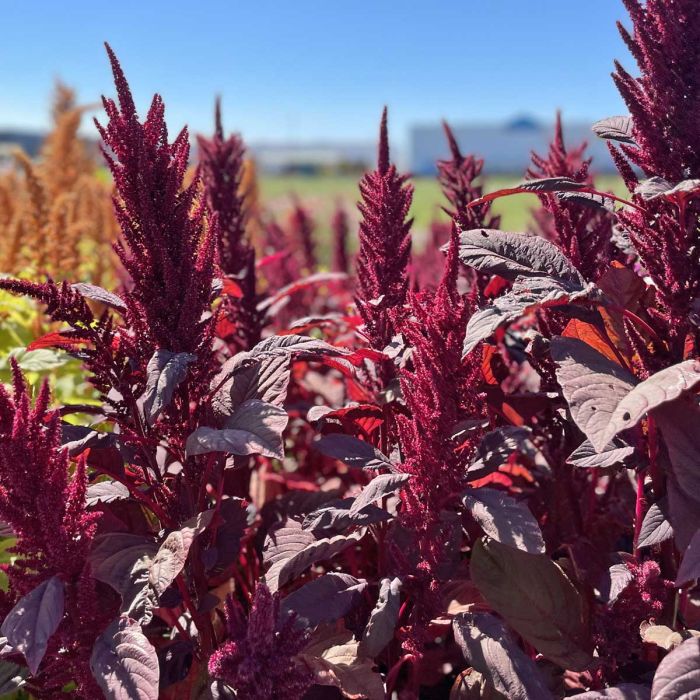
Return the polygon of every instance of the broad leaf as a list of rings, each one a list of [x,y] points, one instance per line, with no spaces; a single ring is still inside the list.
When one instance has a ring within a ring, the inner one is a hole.
[[[601,138],[634,145],[633,128],[632,116],[626,115],[624,116],[614,116],[603,119],[596,122],[591,127],[595,134]]]
[[[0,627],[0,633],[6,638],[9,645],[24,655],[31,674],[36,675],[47,649],[49,640],[60,624],[64,611],[64,584],[57,576],[53,576],[40,584],[29,593],[22,597],[9,612]]]
[[[280,354],[251,359],[229,370],[226,363],[221,372],[212,382],[213,386],[218,387],[212,401],[215,412],[222,416],[230,416],[238,406],[251,399],[255,399],[278,406],[282,406],[286,398],[290,375],[290,357],[286,354]]]
[[[377,602],[371,613],[363,634],[360,649],[362,653],[369,657],[374,658],[387,646],[394,636],[395,628],[399,618],[401,582],[400,578],[382,578]]]
[[[176,388],[186,377],[188,365],[197,359],[195,355],[188,353],[174,353],[167,350],[157,349],[149,361],[146,370],[146,378],[147,382],[145,392],[142,398],[142,409],[147,423],[152,426],[160,414],[167,408],[171,401]]]
[[[473,314],[468,321],[462,355],[467,356],[481,341],[490,337],[500,328],[506,326],[540,308],[555,307],[565,307],[572,303],[598,293],[592,285],[582,287],[578,285],[564,284],[557,280],[545,277],[530,277],[517,279],[510,292],[496,299],[489,305]]]
[[[495,616],[485,613],[461,613],[453,619],[453,628],[455,639],[466,660],[479,672],[501,693],[510,700],[530,700],[534,698],[545,700],[552,695],[535,663],[515,643],[502,623]]]
[[[611,212],[615,211],[614,203],[613,199],[602,194],[583,192],[575,192],[561,192],[557,194],[557,198],[563,202],[568,202],[583,206],[600,211]]]
[[[498,275],[512,281],[522,277],[551,278],[564,284],[579,288],[585,286],[585,281],[577,270],[557,246],[538,235],[527,233],[517,233],[486,229],[476,229],[461,232],[459,239],[459,257],[461,262],[482,272]]]
[[[282,586],[297,576],[314,563],[332,557],[358,541],[365,535],[364,531],[357,531],[350,534],[318,539],[315,535],[307,530],[303,530],[301,524],[293,520],[286,520],[276,529],[272,530],[266,538],[263,554],[263,559],[266,564],[270,565],[265,575],[265,581],[271,592],[275,592]]]
[[[93,506],[99,503],[108,503],[129,498],[130,494],[129,489],[123,484],[119,482],[110,480],[106,480],[88,486],[85,501],[86,506]]]
[[[537,451],[532,441],[532,432],[530,428],[523,426],[506,426],[496,429],[486,434],[481,441],[477,449],[477,456],[474,462],[469,466],[467,475],[469,480],[475,480],[488,475],[507,463],[512,454],[518,452],[534,457]]]
[[[700,579],[700,530],[698,530],[693,537],[684,552],[680,567],[679,567],[675,584],[679,587],[695,579]]]
[[[314,682],[320,685],[334,686],[340,689],[344,697],[350,700],[385,700],[384,685],[380,675],[374,669],[374,661],[360,654],[360,643],[353,638],[353,634],[347,630],[336,631],[325,631],[304,650],[301,657],[314,675]]]
[[[597,451],[603,451],[610,440],[607,435],[610,418],[620,402],[632,389],[636,380],[630,373],[581,341],[573,338],[556,337],[551,342],[550,347],[552,357],[557,365],[556,375],[564,396],[569,406],[573,420],[590,441]]]
[[[621,594],[633,580],[633,575],[629,568],[623,563],[611,565],[605,573],[600,589],[600,597],[603,602],[609,606],[613,605]]]
[[[662,177],[655,176],[643,181],[635,188],[634,193],[646,200],[654,199],[666,193],[672,189],[672,184]]]
[[[683,393],[690,390],[700,382],[700,363],[696,360],[688,360],[662,370],[636,386],[620,401],[610,417],[607,429],[602,433],[601,440],[609,441],[621,431],[634,427],[648,412],[676,399]]]
[[[217,452],[225,452],[238,455],[260,454],[267,457],[284,459],[284,449],[282,434],[288,422],[287,412],[280,407],[252,398],[244,403],[226,420],[224,429],[216,429],[204,426],[196,429],[187,439],[186,448],[188,456]]]
[[[643,519],[638,538],[637,547],[646,547],[656,545],[673,537],[673,529],[667,518],[666,513],[668,506],[664,498],[661,502],[652,504],[647,511]]]
[[[700,637],[700,631],[694,630],[682,629],[679,631],[674,630],[667,626],[661,625],[653,625],[643,623],[640,628],[641,637],[644,642],[654,644],[668,651],[677,647],[687,639],[695,637]]]
[[[474,545],[470,562],[470,568],[472,579],[489,604],[522,636],[546,657],[568,669],[583,670],[593,661],[586,648],[587,631],[585,623],[584,603],[580,595],[558,565],[547,556],[529,554],[487,538],[482,538]]]
[[[183,525],[183,527],[170,533],[161,545],[152,562],[149,573],[149,584],[159,598],[183,569],[192,543],[195,537],[202,533],[211,522],[214,514],[214,510],[208,510],[203,512]]]
[[[350,509],[350,515],[354,515],[360,512],[368,505],[393,493],[403,485],[410,478],[410,474],[396,473],[382,474],[375,476],[356,498]]]
[[[377,469],[382,468],[393,469],[391,462],[382,452],[368,443],[352,436],[340,433],[334,433],[323,436],[312,444],[314,448],[326,456],[341,460],[349,466],[367,469]]]
[[[623,683],[617,686],[608,688],[601,690],[591,691],[575,695],[580,700],[650,700],[651,696],[651,689],[647,686],[631,683]]]
[[[545,545],[538,523],[525,503],[516,500],[504,492],[489,488],[467,489],[462,498],[471,515],[479,524],[487,535],[502,543],[533,554],[545,553]]]
[[[152,539],[128,533],[109,533],[95,538],[90,556],[91,573],[94,578],[109,585],[122,596],[121,612],[127,613],[130,617],[147,624],[152,616],[152,609],[157,602],[156,597],[149,584],[149,575],[153,559],[158,551],[158,546]]]
[[[685,641],[661,661],[656,671],[652,685],[651,700],[697,700],[700,695],[700,638],[693,638]]]
[[[102,690],[107,700],[158,700],[160,671],[156,651],[143,633],[138,623],[125,616],[111,624],[95,642],[90,661],[90,665],[93,676]]]
[[[672,478],[669,479],[668,488],[670,521],[673,527],[677,543],[680,549],[684,549],[700,525],[698,521],[700,513],[700,471],[698,467],[700,460],[700,409],[694,401],[682,398],[664,405],[654,411],[654,418],[666,444],[671,465]]]
[[[362,593],[367,586],[367,581],[342,573],[329,573],[311,581],[284,598],[281,605],[281,613],[295,613],[306,626],[314,627],[320,624],[334,622],[344,616],[355,607]]]
[[[587,439],[575,450],[568,456],[567,462],[579,468],[608,468],[623,463],[634,454],[634,447],[627,445],[622,441],[617,439],[609,443],[600,451],[596,451],[589,439]]]
[[[306,515],[303,522],[303,528],[311,531],[317,535],[327,535],[340,533],[352,526],[364,526],[388,520],[392,517],[390,513],[383,509],[371,504],[364,507],[361,511],[354,513],[350,511],[355,499],[351,498],[337,499]]]

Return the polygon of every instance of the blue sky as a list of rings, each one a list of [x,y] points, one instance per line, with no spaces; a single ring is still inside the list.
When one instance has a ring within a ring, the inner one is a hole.
[[[7,0],[0,10],[3,28],[0,44],[0,126],[46,127],[52,81],[58,76],[77,89],[81,101],[90,102],[113,91],[102,41],[109,41],[119,56],[142,112],[155,90],[163,94],[172,131],[188,122],[193,131],[209,131],[214,94],[222,93],[226,127],[241,131],[249,141],[273,140],[374,139],[381,105],[388,104],[393,138],[403,140],[411,124],[447,118],[456,122],[502,120],[524,113],[548,119],[561,107],[566,118],[592,120],[624,110],[609,75],[616,56],[629,66],[632,62],[617,34],[614,20],[626,17],[620,0],[303,0],[240,2],[236,0],[164,1]]]

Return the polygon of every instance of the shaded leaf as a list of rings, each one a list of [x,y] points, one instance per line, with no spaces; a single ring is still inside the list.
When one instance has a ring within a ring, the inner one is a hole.
[[[622,683],[620,685],[601,690],[591,691],[576,695],[579,700],[650,700],[651,696],[651,689],[647,686],[631,683]]]
[[[632,117],[628,115],[622,116],[614,116],[603,119],[596,122],[591,127],[594,133],[601,138],[629,144],[634,144],[633,131],[633,122]]]
[[[70,285],[73,290],[78,292],[85,298],[105,305],[123,313],[127,310],[125,302],[117,295],[99,286],[88,283],[75,283]]]
[[[569,406],[573,420],[590,441],[596,450],[604,450],[611,438],[606,438],[610,418],[620,402],[632,389],[636,380],[628,371],[579,340],[572,338],[557,337],[552,339],[550,347],[552,357],[557,365],[556,374],[558,383]]]
[[[323,623],[334,622],[344,616],[353,609],[361,595],[367,586],[367,581],[342,573],[328,573],[302,586],[282,600],[281,609],[282,613],[295,613],[305,625],[313,627]]]
[[[679,587],[693,580],[700,578],[700,529],[695,534],[686,548],[683,554],[682,560],[677,575],[675,585]]]
[[[654,419],[663,436],[670,460],[672,477],[668,482],[669,515],[679,549],[684,549],[700,525],[697,518],[700,511],[700,471],[697,466],[700,461],[700,409],[695,402],[680,399],[664,405],[654,411]]]
[[[382,474],[375,476],[356,498],[350,509],[350,515],[354,515],[360,512],[368,505],[380,499],[393,493],[398,489],[410,478],[410,474],[396,473]]]
[[[40,584],[29,593],[22,597],[9,612],[0,626],[0,633],[6,638],[9,645],[24,655],[31,674],[36,675],[47,649],[49,640],[60,624],[64,611],[64,584],[57,576],[53,576]]]
[[[568,669],[583,670],[591,663],[592,658],[586,649],[586,626],[584,622],[584,603],[579,593],[562,571],[548,556],[530,554],[499,543],[492,539],[482,537],[473,548],[470,565],[472,579],[489,604],[521,635],[546,657]]]
[[[482,272],[498,275],[513,282],[520,277],[550,278],[579,288],[584,286],[585,282],[581,275],[558,247],[540,236],[530,233],[517,233],[488,229],[476,229],[461,232],[459,238],[459,258],[461,262]]]
[[[486,476],[506,464],[513,453],[517,452],[533,457],[537,451],[532,441],[532,432],[530,428],[523,426],[504,426],[491,431],[484,436],[477,449],[477,457],[468,469],[468,480],[475,480]]]
[[[585,192],[562,192],[557,194],[557,198],[563,202],[570,202],[601,211],[611,212],[615,212],[614,200],[601,194]]]
[[[211,522],[214,514],[214,510],[208,510],[203,512],[183,525],[183,527],[170,533],[162,543],[153,559],[149,573],[149,583],[159,598],[183,569],[192,543],[195,537],[203,532]]]
[[[633,580],[633,574],[624,563],[618,563],[609,567],[604,576],[600,590],[600,599],[609,606],[613,605],[619,596]]]
[[[211,384],[218,387],[212,399],[212,405],[216,413],[223,416],[230,416],[238,406],[251,399],[255,399],[278,406],[282,406],[286,398],[290,376],[290,357],[287,353],[253,358],[231,370],[226,362],[220,373]]]
[[[322,534],[339,533],[352,526],[364,526],[388,520],[392,517],[390,513],[383,509],[371,504],[356,513],[351,513],[350,509],[355,499],[351,497],[343,499],[337,499],[317,509],[305,516],[303,523],[303,528],[309,530],[318,535]]]
[[[666,516],[667,502],[663,498],[661,502],[652,504],[647,511],[643,519],[639,533],[637,547],[646,547],[656,545],[673,537],[673,529]]]
[[[530,700],[534,698],[545,700],[553,697],[535,663],[515,643],[502,623],[495,616],[485,613],[467,613],[458,614],[453,620],[453,628],[455,639],[465,658],[473,667],[492,683],[495,689],[511,700]]]
[[[399,619],[401,582],[400,578],[383,578],[381,582],[377,602],[371,613],[363,634],[359,650],[368,657],[376,657],[387,645],[393,638],[396,625]]]
[[[468,321],[462,355],[467,356],[481,341],[490,337],[499,329],[519,319],[538,308],[563,307],[590,296],[595,292],[595,288],[591,285],[582,288],[577,285],[565,285],[556,280],[544,277],[517,279],[510,292],[497,298],[490,304],[472,315]]]
[[[91,574],[96,579],[111,586],[122,598],[121,612],[128,613],[129,617],[139,620],[145,624],[151,620],[152,609],[156,603],[156,597],[149,584],[149,574],[153,559],[158,550],[158,546],[152,539],[129,533],[109,533],[95,538],[90,555]]]
[[[207,427],[199,427],[187,438],[186,449],[188,456],[217,452],[224,452],[240,455],[260,454],[267,457],[284,458],[284,449],[282,434],[288,422],[287,412],[280,407],[254,399],[245,402],[226,420],[224,430]]]
[[[12,697],[15,698],[14,693],[26,684],[26,679],[28,672],[26,668],[5,660],[0,660],[0,696],[8,695],[12,693]]]
[[[188,365],[197,359],[195,355],[188,353],[174,353],[168,350],[158,349],[154,353],[148,363],[146,370],[146,388],[142,399],[142,409],[147,423],[152,426],[158,417],[169,405],[176,388],[186,377]]]
[[[543,553],[546,549],[538,523],[525,503],[516,500],[504,492],[489,488],[468,489],[462,496],[462,500],[472,516],[479,524],[486,534],[499,542],[533,554]]]
[[[633,427],[650,411],[668,402],[675,400],[683,393],[690,390],[700,382],[700,363],[696,360],[688,360],[657,372],[644,381],[636,385],[619,403],[609,419],[607,429],[601,434],[601,440],[609,441],[620,432]]]
[[[93,676],[102,690],[107,700],[158,700],[160,671],[156,652],[136,621],[123,617],[111,624],[95,642],[90,661],[90,665]]]
[[[315,562],[330,558],[361,539],[364,535],[364,531],[357,531],[347,535],[339,535],[329,538],[318,538],[308,530],[303,530],[301,524],[289,518],[268,534],[263,551],[263,559],[266,564],[270,565],[265,575],[265,581],[271,592],[275,592],[282,586],[294,578]]]
[[[326,456],[341,460],[349,466],[367,469],[377,469],[381,468],[394,469],[391,461],[380,451],[369,443],[349,435],[338,433],[333,433],[323,436],[312,444],[314,448]]]
[[[700,638],[693,638],[685,641],[661,661],[657,669],[652,683],[651,700],[698,700],[700,696]]]
[[[627,445],[622,441],[617,439],[609,443],[600,451],[596,451],[589,439],[587,439],[575,450],[568,456],[567,462],[579,468],[608,468],[622,463],[634,454],[634,447]]]

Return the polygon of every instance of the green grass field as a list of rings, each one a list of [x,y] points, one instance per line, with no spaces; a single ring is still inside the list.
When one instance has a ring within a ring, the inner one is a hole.
[[[335,206],[339,202],[356,217],[356,203],[358,199],[357,176],[296,176],[262,176],[260,184],[261,198],[266,208],[282,218],[288,211],[295,195],[312,210],[317,227],[318,239],[321,243],[328,240],[330,219]],[[439,207],[445,202],[435,179],[420,177],[413,180],[415,191],[411,213],[414,218],[414,236],[419,247],[432,219],[446,217]],[[517,231],[527,229],[532,209],[538,206],[538,199],[533,195],[514,195],[494,201],[493,210],[501,216],[501,229]],[[505,176],[486,177],[484,191],[489,192],[515,184],[522,178]],[[611,190],[619,194],[625,193],[624,186],[617,176],[600,176],[596,183],[601,190]],[[326,260],[325,249],[320,250],[321,260]]]

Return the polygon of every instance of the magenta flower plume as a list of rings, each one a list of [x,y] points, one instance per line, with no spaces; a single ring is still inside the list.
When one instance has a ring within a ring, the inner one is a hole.
[[[348,215],[344,208],[339,204],[336,208],[333,215],[331,223],[331,227],[333,234],[333,254],[332,267],[334,271],[338,272],[349,273],[350,265],[348,246],[349,226]]]
[[[3,616],[22,597],[53,576],[59,577],[64,587],[64,617],[56,634],[51,641],[48,658],[42,663],[40,674],[31,679],[28,689],[38,697],[56,697],[50,694],[71,681],[76,681],[75,698],[96,698],[96,685],[90,671],[89,660],[94,641],[115,613],[115,599],[108,595],[99,600],[95,582],[89,575],[88,555],[96,529],[99,514],[87,512],[85,506],[87,479],[85,460],[79,457],[72,475],[67,451],[61,448],[61,426],[58,412],[49,410],[50,393],[47,383],[42,384],[33,406],[23,375],[12,360],[13,390],[11,394],[0,384],[0,519],[10,526],[17,541],[9,551],[16,556],[13,563],[2,566],[9,580],[9,590],[0,598]]]
[[[449,160],[441,160],[437,162],[438,174],[438,180],[444,195],[450,203],[450,207],[445,209],[448,214],[457,224],[461,230],[468,230],[478,228],[499,228],[500,217],[490,215],[490,205],[486,204],[476,207],[469,208],[469,204],[483,195],[482,184],[478,181],[482,174],[484,161],[472,155],[463,155],[452,131],[447,122],[443,122],[443,126],[449,147],[451,156]]]
[[[209,309],[214,275],[216,225],[205,228],[203,203],[197,204],[198,176],[185,188],[184,181],[190,150],[187,130],[183,129],[173,142],[169,143],[162,98],[155,94],[145,122],[139,120],[129,86],[114,52],[107,46],[119,102],[102,98],[108,121],[105,127],[95,122],[107,149],[104,153],[113,176],[116,190],[115,209],[121,232],[121,241],[115,246],[118,255],[132,282],[125,294],[129,322],[144,346],[144,355],[149,356],[155,348],[164,348],[176,352],[195,352],[207,343],[209,322],[202,319]]]
[[[361,202],[358,206],[362,216],[359,232],[359,251],[356,259],[357,305],[366,327],[366,334],[373,348],[381,350],[388,344],[395,332],[394,322],[390,316],[404,304],[408,287],[407,269],[411,247],[410,230],[412,222],[408,215],[412,200],[413,187],[407,183],[408,176],[399,174],[395,166],[390,163],[387,127],[387,112],[385,108],[381,119],[377,168],[363,177],[360,183]]]
[[[606,210],[589,207],[553,195],[543,194],[540,198],[543,208],[535,212],[535,219],[542,235],[560,246],[574,265],[590,280],[596,280],[608,266],[611,256],[612,216]],[[561,115],[558,111],[556,118],[555,134],[545,157],[532,152],[532,165],[526,173],[529,178],[564,177],[593,186],[593,181],[589,171],[591,159],[585,158],[586,144],[582,144],[572,149],[567,149],[564,139]]]
[[[616,64],[615,81],[632,115],[632,134],[635,144],[622,144],[619,149],[611,148],[617,166],[630,189],[635,189],[637,179],[624,155],[647,175],[666,178],[671,186],[682,180],[700,178],[700,62],[697,57],[700,38],[700,18],[696,3],[691,0],[678,0],[671,5],[655,0],[643,4],[634,0],[624,0],[634,25],[631,32],[618,25],[624,39],[638,64],[641,76],[633,79],[620,64]],[[667,342],[668,357],[676,361],[683,359],[689,340],[697,347],[699,341],[697,327],[689,321],[700,292],[700,266],[697,259],[700,246],[700,207],[696,192],[675,201],[666,198],[644,199],[639,193],[635,197],[641,209],[620,211],[618,217],[645,271],[655,286],[658,306],[648,309],[652,324]]]
[[[259,583],[256,588],[251,610],[246,620],[240,605],[229,596],[225,608],[228,638],[212,655],[209,662],[209,672],[213,678],[223,681],[237,692],[237,696],[251,700],[270,700],[274,698],[301,699],[312,683],[312,676],[302,661],[294,658],[302,651],[308,639],[308,632],[295,626],[295,616],[280,617],[280,603],[278,594],[272,595],[264,583]]]
[[[236,349],[248,350],[259,341],[262,322],[257,311],[257,302],[255,264],[255,251],[249,240],[246,229],[249,213],[246,208],[245,192],[241,189],[244,165],[245,147],[240,135],[233,134],[226,138],[223,131],[220,100],[217,99],[215,110],[215,133],[211,139],[198,136],[201,173],[207,205],[211,214],[215,216],[218,224],[218,242],[219,264],[223,274],[234,279],[242,292],[239,296],[226,296],[223,305],[223,312],[235,330],[225,340],[234,344]]]
[[[634,25],[631,32],[618,22],[619,31],[638,65],[641,74],[639,78],[632,77],[618,62],[613,77],[633,119],[633,135],[637,146],[622,146],[626,155],[648,175],[658,175],[673,182],[700,177],[700,27],[697,2],[693,0],[674,0],[671,4],[665,0],[623,0]]]
[[[307,274],[313,273],[317,267],[317,260],[315,248],[314,232],[315,226],[314,222],[308,209],[295,199],[293,208],[289,217],[289,228],[292,239],[302,254],[303,266]]]

